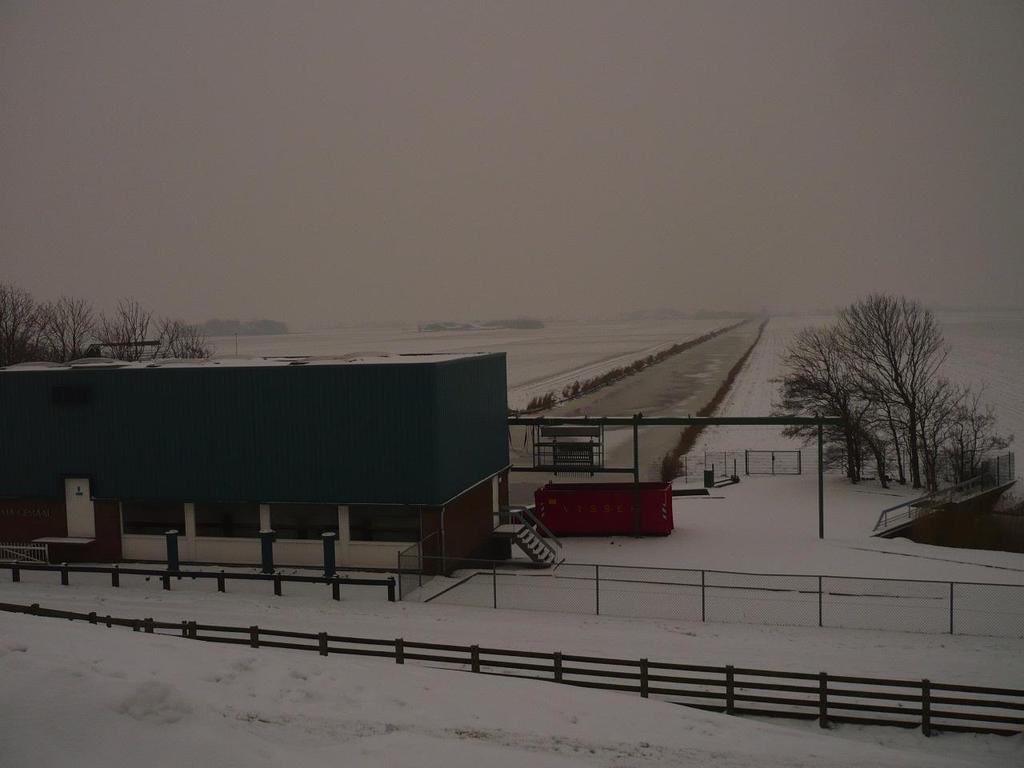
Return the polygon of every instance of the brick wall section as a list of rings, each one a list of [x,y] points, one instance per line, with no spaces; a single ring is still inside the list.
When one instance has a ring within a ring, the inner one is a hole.
[[[64,500],[42,499],[20,499],[18,500],[0,500],[0,541],[27,543],[38,537],[56,536],[62,537],[67,535],[67,527]]]

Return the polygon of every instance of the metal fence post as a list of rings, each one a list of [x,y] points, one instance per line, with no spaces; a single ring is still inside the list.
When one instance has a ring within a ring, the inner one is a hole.
[[[340,581],[337,575],[335,575],[332,580],[331,583],[332,599],[336,601],[340,601]]]
[[[332,531],[321,534],[323,550],[324,570],[324,576],[327,578],[333,577],[336,571],[335,544],[338,534]]]
[[[60,571],[60,581],[61,585],[66,586],[69,584],[69,573],[67,563],[62,563]]]
[[[274,573],[272,578],[273,582],[274,594],[276,596],[281,596],[282,592],[282,586],[281,577],[279,573]]]
[[[701,573],[701,621],[706,622],[706,583],[705,572],[702,568]]]
[[[388,577],[387,584],[388,602],[396,602],[395,587],[395,581],[394,577]]]
[[[823,614],[822,607],[823,599],[822,578],[819,574],[818,579],[818,626],[823,627]]]
[[[820,728],[828,728],[827,709],[827,673],[821,671],[819,674],[819,724]]]
[[[115,564],[111,572],[111,586],[116,588],[119,587],[120,581],[119,566]]]
[[[226,591],[225,584],[225,575],[222,569],[217,576],[217,590],[222,593]]]
[[[553,653],[553,668],[554,680],[557,682],[562,682],[563,677],[562,666],[562,654],[559,650]]]
[[[20,582],[20,569],[16,563],[12,567],[12,582],[16,583]]]
[[[930,698],[930,680],[924,679],[921,684],[921,702],[922,706],[921,713],[921,727],[923,735],[927,737],[931,737],[931,728],[930,719],[931,715]]]
[[[250,627],[250,647],[255,648],[259,647],[259,627],[254,625]]]
[[[480,673],[479,645],[473,645],[470,647],[471,661],[471,671],[474,673]]]
[[[395,658],[396,664],[404,664],[404,640],[401,638],[396,638],[394,643],[395,651]]]
[[[492,562],[492,585],[493,607],[496,610],[498,606],[497,589],[496,562]]]
[[[644,658],[640,658],[640,696],[644,698],[649,698],[649,680],[648,659]]]
[[[170,577],[168,573],[161,574],[162,589],[170,591]]]
[[[954,583],[950,581],[949,590],[949,634],[954,634]]]
[[[600,615],[600,585],[600,566],[595,563],[595,615]]]
[[[318,635],[318,648],[320,656],[328,656],[328,636],[326,632],[320,632]]]

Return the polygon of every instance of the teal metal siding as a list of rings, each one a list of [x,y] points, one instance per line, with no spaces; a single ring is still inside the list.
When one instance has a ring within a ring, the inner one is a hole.
[[[445,361],[289,366],[150,368],[0,372],[0,497],[61,497],[61,476],[91,476],[94,495],[101,498],[191,501],[326,502],[330,503],[439,504],[507,465],[504,354]],[[91,403],[84,405],[58,405],[50,400],[55,385],[91,387]]]

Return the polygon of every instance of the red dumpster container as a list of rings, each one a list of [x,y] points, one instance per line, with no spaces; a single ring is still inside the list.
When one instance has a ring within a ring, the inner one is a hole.
[[[549,483],[535,491],[536,516],[557,536],[590,535],[668,535],[673,529],[671,484],[667,483],[648,482],[637,485],[632,483]],[[639,520],[635,519],[633,509],[634,495],[639,492]]]

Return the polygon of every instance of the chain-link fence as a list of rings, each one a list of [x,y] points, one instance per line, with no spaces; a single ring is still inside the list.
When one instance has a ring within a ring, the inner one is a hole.
[[[808,626],[931,633],[1024,637],[1024,585],[1011,585],[786,574],[758,574],[704,570],[565,563],[551,570],[511,570],[507,563],[495,563],[488,569],[468,568],[457,573],[455,582],[421,599],[451,605],[614,616],[784,626]]]

